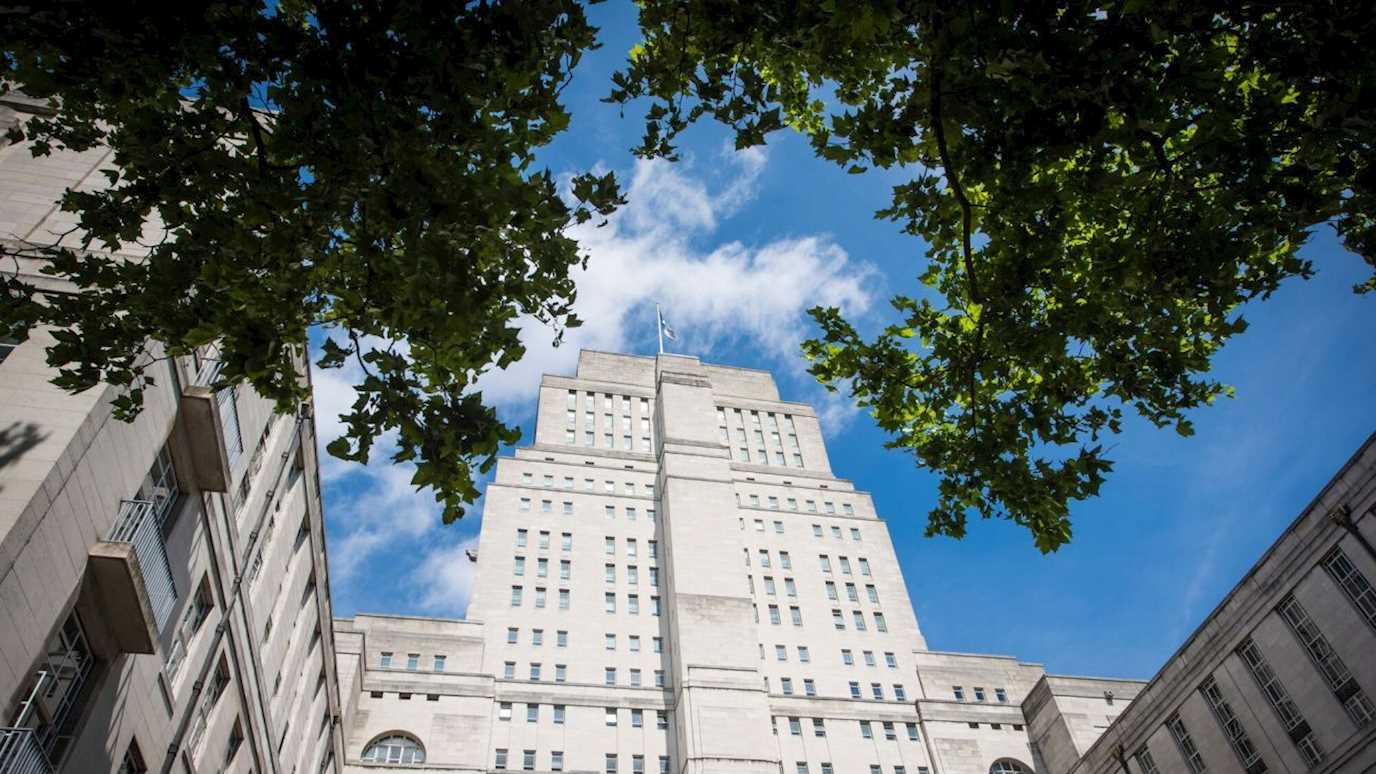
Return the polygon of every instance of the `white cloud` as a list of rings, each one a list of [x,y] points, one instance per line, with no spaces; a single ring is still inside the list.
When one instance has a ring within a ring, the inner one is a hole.
[[[716,347],[744,342],[768,355],[780,370],[808,382],[798,347],[807,334],[806,309],[815,305],[838,306],[851,316],[865,313],[873,301],[874,266],[853,260],[826,234],[783,236],[757,246],[730,241],[702,248],[722,223],[753,198],[768,157],[762,148],[738,152],[726,151],[708,174],[715,186],[697,175],[692,162],[638,161],[626,179],[628,203],[602,227],[586,225],[573,232],[589,259],[587,268],[578,273],[576,311],[585,326],[568,332],[562,346],[553,348],[551,331],[535,322],[522,326],[527,355],[507,371],[486,375],[479,384],[488,400],[521,416],[530,410],[542,373],[572,373],[579,349],[627,351],[634,325],[653,330],[653,303],[660,303],[681,337],[677,350],[709,358]],[[834,428],[855,413],[844,395],[828,400],[819,389],[805,397],[822,399],[827,414],[825,427]]]
[[[478,541],[476,536],[454,544],[437,548],[428,553],[410,575],[411,587],[415,589],[414,604],[423,611],[439,615],[460,616],[465,614],[475,575],[475,565],[467,556],[468,550],[476,550]]]

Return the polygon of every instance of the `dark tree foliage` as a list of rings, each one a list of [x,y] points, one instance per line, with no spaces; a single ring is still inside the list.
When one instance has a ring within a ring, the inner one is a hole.
[[[832,388],[844,382],[899,447],[940,477],[940,499],[929,515],[928,534],[965,535],[968,515],[1008,518],[1028,528],[1043,552],[1071,539],[1070,504],[1097,494],[1112,464],[1102,445],[1130,412],[1188,435],[1190,411],[1230,392],[1209,376],[1212,355],[1245,325],[1238,307],[1313,269],[1296,254],[1316,225],[1332,225],[1349,248],[1376,267],[1376,13],[1364,2],[983,2],[788,0],[641,0],[643,43],[632,51],[609,99],[624,104],[649,99],[642,156],[672,157],[675,135],[705,115],[733,127],[739,148],[760,144],[785,126],[807,134],[817,155],[854,171],[897,166],[913,171],[878,217],[896,220],[927,244],[918,293],[892,300],[903,320],[867,338],[833,309],[813,309],[822,335],[804,345],[814,376]]]
[[[334,456],[363,462],[383,431],[398,431],[397,461],[416,461],[415,485],[432,487],[449,521],[477,494],[470,469],[489,469],[501,444],[515,442],[520,430],[504,425],[473,388],[479,375],[523,356],[515,321],[528,314],[559,330],[578,325],[570,270],[583,260],[566,227],[608,214],[620,201],[612,175],[574,178],[572,205],[560,198],[550,172],[535,168],[534,153],[570,123],[558,96],[582,53],[595,45],[595,32],[575,1],[447,2],[424,0],[133,3],[51,0],[0,12],[0,83],[50,103],[55,113],[33,117],[10,134],[38,155],[108,145],[115,155],[105,188],[66,192],[60,206],[78,217],[81,231],[62,245],[4,243],[5,258],[44,261],[44,272],[74,285],[80,293],[41,293],[8,270],[1,275],[5,322],[56,326],[50,362],[61,369],[56,384],[76,392],[106,381],[123,387],[115,407],[123,419],[138,414],[149,377],[146,342],[163,341],[172,356],[218,341],[222,384],[246,382],[288,412],[309,396],[295,366],[313,329],[333,332],[318,366],[337,369],[353,358],[364,369],[344,436],[327,447]],[[131,260],[114,253],[140,242],[147,257]]]

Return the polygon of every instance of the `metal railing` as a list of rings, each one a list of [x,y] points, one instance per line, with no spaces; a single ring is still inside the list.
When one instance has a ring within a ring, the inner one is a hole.
[[[175,607],[177,593],[162,537],[157,511],[153,502],[145,500],[123,500],[121,504],[120,512],[109,538],[113,542],[126,542],[132,544],[139,564],[158,632],[163,630]]]
[[[0,727],[0,774],[52,774],[52,768],[37,737],[35,729],[20,727]]]

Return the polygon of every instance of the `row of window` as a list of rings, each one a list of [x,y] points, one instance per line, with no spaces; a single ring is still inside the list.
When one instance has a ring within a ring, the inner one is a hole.
[[[638,520],[639,512],[636,506],[624,506],[625,520],[633,522]],[[574,502],[565,500],[560,504],[560,511],[562,515],[575,515]],[[519,501],[519,511],[529,513],[532,509],[533,503],[531,498],[522,497]],[[540,501],[540,513],[553,513],[555,508],[552,500],[545,499]],[[604,514],[607,519],[612,520],[616,519],[616,506],[608,503],[604,508]],[[644,509],[647,523],[654,523],[656,519],[656,508],[649,507]]]
[[[785,696],[795,695],[795,685],[792,677],[781,677],[779,686],[781,694]],[[885,701],[886,699],[882,683],[870,682],[871,699],[878,701]],[[802,679],[803,695],[810,697],[818,696],[815,681],[811,678]],[[848,685],[850,698],[860,700],[864,699],[861,683],[857,681],[850,681]],[[903,684],[892,684],[892,701],[907,701],[906,692]],[[771,691],[770,677],[766,676],[763,678],[766,691]]]
[[[421,653],[407,653],[405,660],[405,670],[410,671],[419,671],[421,662]],[[430,663],[430,671],[437,672],[444,672],[447,658],[445,654],[433,654]],[[393,668],[394,652],[386,651],[381,651],[379,655],[379,667],[384,669]]]
[[[654,482],[647,482],[640,485],[639,493],[652,498],[656,495]],[[603,481],[602,491],[607,494],[617,494],[616,481],[608,479]],[[628,482],[623,483],[622,494],[635,496],[638,492],[636,482]],[[583,478],[583,491],[592,492],[597,491],[596,482],[594,478]],[[528,486],[535,486],[535,481],[533,472],[522,472],[521,477],[522,484]],[[574,490],[575,480],[574,476],[562,476],[562,488],[568,490]],[[555,488],[555,476],[551,474],[543,474],[542,483],[545,488]]]
[[[987,694],[985,688],[977,686],[973,688],[973,697],[975,702],[987,702]],[[995,701],[999,703],[1008,703],[1008,694],[1004,688],[994,688]],[[953,686],[952,689],[955,700],[961,702],[966,701],[965,689],[961,686]]]
[[[564,771],[564,752],[551,750],[549,758],[549,771]],[[497,748],[493,769],[504,770],[508,769],[509,749]],[[522,750],[522,770],[530,771],[536,769],[536,750]],[[618,754],[608,753],[605,757],[604,768],[605,774],[617,774],[619,763]],[[632,756],[631,774],[645,774],[645,756],[637,754]],[[669,774],[670,768],[668,756],[659,756],[659,774]]]
[[[558,726],[566,723],[567,709],[563,704],[550,705],[552,722]],[[617,727],[622,710],[614,707],[605,707],[604,712],[604,726]],[[628,709],[631,728],[645,728],[645,709]],[[513,716],[513,702],[499,702],[498,707],[498,721],[511,721]],[[539,723],[541,713],[540,704],[530,703],[526,705],[526,723]],[[668,730],[667,710],[655,710],[656,730]]]
[[[810,774],[808,762],[798,760],[795,764],[795,770],[796,774]],[[833,767],[831,763],[823,761],[820,765],[820,774],[833,774]],[[883,774],[883,768],[878,764],[871,764],[869,767],[869,774]],[[907,774],[905,765],[893,765],[892,770],[893,774]],[[917,774],[929,774],[929,768],[926,766],[917,766]]]
[[[877,723],[885,740],[894,741],[898,739],[898,724],[891,721],[884,721]],[[861,739],[876,739],[875,728],[876,723],[869,721],[858,721]],[[828,732],[823,718],[812,718],[811,723],[814,737],[826,737]],[[801,736],[803,724],[799,717],[789,716],[787,720],[789,734],[793,736]],[[912,722],[903,723],[907,740],[915,742],[920,741],[917,723]],[[777,723],[779,717],[772,718],[775,724],[774,733],[778,734]]]
[[[1277,605],[1276,612],[1284,620],[1355,727],[1361,729],[1371,725],[1376,718],[1376,709],[1347,666],[1300,602],[1291,594]],[[1245,666],[1285,730],[1288,737],[1307,766],[1314,769],[1324,762],[1326,754],[1307,721],[1256,641],[1250,635],[1237,646],[1235,653]],[[1262,774],[1267,771],[1267,764],[1212,674],[1199,684],[1198,692],[1209,708],[1243,769],[1252,774]],[[1376,591],[1339,547],[1335,547],[1319,562],[1367,621],[1376,627]],[[1207,766],[1186,724],[1177,711],[1167,718],[1164,725],[1189,769],[1196,774],[1206,774]],[[1144,746],[1133,755],[1142,774],[1158,774],[1157,766],[1150,751]]]
[[[551,533],[547,530],[539,530],[538,535],[537,549],[542,550],[549,550],[551,543]],[[562,532],[560,538],[560,552],[571,552],[573,544],[573,537],[571,532]],[[529,544],[529,533],[527,529],[519,528],[516,534],[516,548],[527,548]]]
[[[563,751],[549,751],[549,771],[559,772],[564,770],[565,760]],[[522,770],[531,771],[536,769],[537,750],[526,749],[522,751]],[[509,762],[509,750],[505,748],[497,748],[494,761],[494,770],[507,770]],[[632,755],[632,774],[645,774],[645,757],[641,755]],[[605,764],[606,774],[616,774],[618,770],[618,758],[616,754],[607,754]],[[669,774],[669,757],[659,756],[659,774]]]
[[[529,662],[528,680],[532,682],[539,682],[544,679],[543,664],[539,662]],[[642,670],[638,668],[629,668],[627,672],[629,687],[643,687]],[[564,683],[568,681],[567,664],[555,664],[554,675],[554,683]],[[618,670],[614,667],[606,667],[604,675],[604,684],[608,686],[618,685],[617,678]],[[512,661],[504,661],[503,679],[510,680],[516,680],[516,662]],[[665,675],[663,670],[653,670],[653,687],[665,687]]]
[[[542,557],[537,557],[535,565],[535,577],[540,578],[549,578],[549,559]],[[513,558],[513,576],[522,577],[526,575],[526,557],[516,554]],[[571,560],[563,559],[559,561],[559,580],[571,580]]]
[[[604,649],[608,651],[616,651],[618,646],[618,636],[614,633],[606,633],[604,636]],[[641,652],[641,639],[640,635],[628,635],[627,640],[627,646],[630,652],[635,653]],[[657,653],[663,653],[663,639],[658,636],[652,636],[652,652]]]
[[[760,568],[767,569],[773,567],[773,563],[770,550],[759,547],[756,551],[756,560]],[[853,572],[849,556],[837,556],[837,565],[841,575],[852,576]],[[833,573],[833,565],[829,554],[818,554],[819,566],[823,574],[829,575]],[[857,557],[857,564],[860,575],[866,577],[872,577],[872,570],[867,558],[863,557]],[[778,550],[778,564],[781,569],[792,569],[791,556],[787,550]],[[751,551],[749,548],[744,548],[744,562],[746,567],[752,567]]]
[[[627,585],[635,586],[639,584],[639,565],[627,565],[624,574]],[[607,562],[604,566],[604,580],[608,583],[617,583],[617,565]],[[647,567],[649,585],[654,588],[659,588],[659,569],[656,565]]]
[[[744,501],[738,491],[735,496],[737,505],[742,507],[761,508],[763,503],[759,494],[748,494]],[[764,503],[769,510],[780,510],[780,498],[776,496],[765,496]],[[804,499],[804,511],[811,513],[818,513],[817,500]],[[794,497],[788,497],[783,500],[789,511],[799,511],[798,499]],[[837,513],[836,503],[832,501],[823,501],[823,512],[833,515]],[[853,504],[844,502],[840,505],[845,515],[854,515]],[[814,535],[818,537],[822,536],[820,524],[813,524]],[[776,531],[782,533],[782,522],[774,521]],[[755,520],[757,531],[762,531],[763,521]],[[840,537],[839,527],[834,527],[833,532],[834,536]]]
[[[613,431],[619,428],[625,432],[633,432],[636,426],[630,417],[629,402],[625,407],[625,412],[618,423],[613,412],[604,412],[602,427],[603,431]],[[584,430],[597,430],[596,414],[595,410],[586,410],[584,414]],[[577,428],[577,410],[569,407],[566,411],[566,428],[572,430]],[[651,432],[649,416],[642,414],[639,423],[639,431],[647,435]]]
[[[534,605],[535,609],[543,609],[547,607],[547,588],[543,586],[533,587]],[[512,585],[510,603],[513,608],[523,606],[525,594],[523,585]],[[558,610],[568,610],[570,606],[570,590],[566,588],[557,588]]]

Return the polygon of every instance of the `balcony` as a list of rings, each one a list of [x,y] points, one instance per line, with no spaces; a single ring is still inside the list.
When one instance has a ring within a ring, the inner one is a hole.
[[[222,368],[215,349],[211,348],[199,353],[193,358],[191,379],[182,389],[179,420],[185,427],[190,446],[195,482],[199,488],[208,491],[226,492],[230,489],[231,467],[243,447],[239,428],[237,394],[234,387],[215,389]]]
[[[178,597],[161,533],[160,504],[150,500],[123,500],[114,526],[107,540],[96,544],[90,551],[88,570],[92,575],[92,587],[99,596],[98,601],[111,636],[123,653],[155,653],[159,633],[165,627],[175,608]]]
[[[40,743],[35,729],[18,727],[0,728],[0,774],[52,774],[53,770]]]

